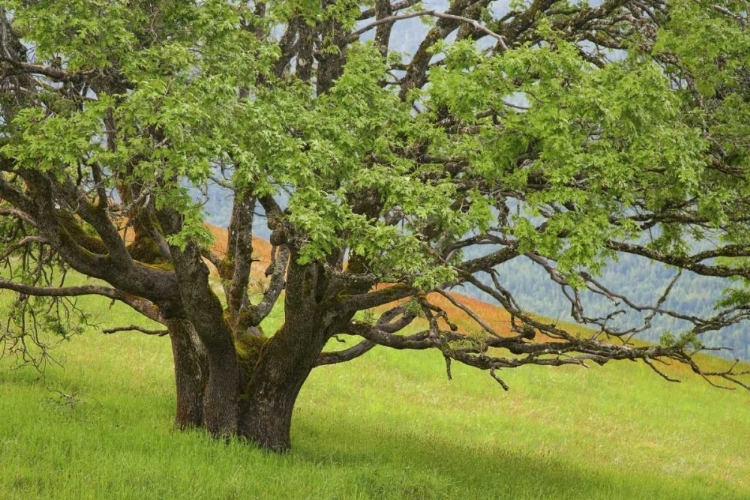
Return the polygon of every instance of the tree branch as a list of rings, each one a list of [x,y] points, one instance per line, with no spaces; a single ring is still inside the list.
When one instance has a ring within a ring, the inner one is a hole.
[[[24,221],[33,227],[37,227],[37,224],[31,216],[25,212],[17,209],[4,207],[0,207],[0,216],[12,216]]]
[[[0,62],[4,62],[11,66],[15,71],[11,72],[5,71],[5,76],[9,76],[15,74],[35,74],[45,76],[53,80],[60,82],[77,82],[85,79],[88,73],[76,72],[71,72],[63,69],[24,62],[6,57],[0,55]]]
[[[404,1],[397,2],[390,5],[390,11],[395,12],[405,9],[417,4],[421,0],[402,0]],[[368,9],[362,12],[357,20],[365,20],[374,17],[376,14],[376,9]]]
[[[240,314],[242,325],[244,327],[255,326],[259,325],[262,320],[266,318],[271,311],[285,287],[285,278],[290,256],[290,252],[287,246],[282,246],[276,250],[274,259],[271,265],[273,270],[269,284],[260,302],[256,305],[246,304]]]
[[[43,287],[16,283],[0,277],[0,289],[6,289],[15,291],[23,294],[35,296],[58,297],[71,297],[89,295],[98,295],[122,302],[140,313],[157,322],[163,322],[165,321],[158,308],[151,302],[143,298],[131,295],[116,289],[103,286],[92,285],[88,285],[68,287]]]
[[[390,16],[377,20],[350,34],[348,41],[351,42],[358,40],[361,35],[380,25],[388,23],[394,23],[398,21],[418,17],[433,17],[466,23],[474,27],[475,29],[496,40],[503,51],[509,50],[503,39],[504,38],[481,24],[476,20],[461,16],[432,10],[423,10],[415,12]]]
[[[417,290],[406,284],[394,284],[396,285],[386,286],[379,290],[366,293],[346,296],[342,297],[342,308],[351,311],[355,311],[364,310],[383,305],[417,294]]]
[[[123,327],[117,327],[105,329],[102,330],[102,333],[106,334],[110,334],[123,331],[137,331],[149,335],[164,336],[169,334],[169,331],[165,329],[161,329],[157,330],[153,329],[146,329],[146,328],[134,325]]]
[[[365,354],[378,344],[369,340],[363,340],[363,341],[354,346],[340,351],[326,352],[321,353],[314,366],[320,366],[340,363],[349,361]]]
[[[9,246],[6,251],[0,254],[0,260],[4,260],[14,252],[20,248],[25,247],[34,243],[38,243],[43,244],[48,242],[45,238],[38,236],[26,236],[19,241]]]
[[[712,251],[702,252],[693,256],[678,256],[661,253],[639,245],[614,241],[608,241],[605,246],[612,250],[642,256],[657,261],[685,269],[704,276],[727,277],[740,276],[746,278],[750,278],[750,269],[746,268],[733,268],[726,266],[700,264],[699,261],[714,257],[721,256]]]

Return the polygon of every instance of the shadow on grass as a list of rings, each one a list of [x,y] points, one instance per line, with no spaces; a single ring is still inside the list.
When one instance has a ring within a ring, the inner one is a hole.
[[[607,499],[665,499],[746,498],[748,493],[736,490],[727,482],[704,476],[673,478],[666,473],[659,474],[658,463],[650,474],[627,471],[627,464],[620,470],[608,464],[599,469],[560,460],[548,453],[529,454],[515,450],[513,442],[469,445],[462,442],[460,425],[457,425],[455,439],[448,440],[444,437],[429,433],[429,422],[425,422],[423,435],[408,431],[366,425],[354,419],[336,418],[335,428],[329,420],[324,430],[317,423],[297,419],[294,437],[294,458],[321,467],[349,468],[357,471],[356,479],[360,491],[368,498],[410,498],[531,499],[543,498],[566,499],[596,498]]]

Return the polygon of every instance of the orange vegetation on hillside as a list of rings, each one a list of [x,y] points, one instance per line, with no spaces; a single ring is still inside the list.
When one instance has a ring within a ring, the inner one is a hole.
[[[510,329],[510,314],[501,307],[490,304],[480,300],[456,293],[451,293],[452,297],[479,317],[501,335],[516,335]],[[474,320],[444,297],[436,293],[430,293],[427,298],[431,303],[443,309],[452,321],[466,332],[478,331],[480,328]],[[267,279],[264,273],[270,262],[272,245],[267,241],[261,238],[253,237],[253,259],[257,261],[252,266],[251,278],[257,282],[262,282]],[[227,246],[227,229],[206,223],[206,227],[210,230],[214,238],[212,250],[221,257],[225,254]],[[713,356],[705,354],[699,354],[697,358],[702,366],[709,371],[718,371],[725,370],[729,361]],[[676,363],[669,363],[669,365],[660,367],[667,373],[673,375],[683,375],[692,371],[688,365]],[[537,333],[536,341],[547,341],[552,340],[545,335]],[[132,241],[132,231],[127,231],[123,236],[127,242]],[[427,324],[423,318],[417,321],[419,328],[426,328]],[[213,265],[206,261],[214,277],[218,274]],[[632,339],[633,345],[643,345],[647,343],[637,339]],[[585,330],[585,328],[573,326],[573,331]],[[441,320],[442,327],[448,326]],[[379,286],[391,286],[384,284]]]

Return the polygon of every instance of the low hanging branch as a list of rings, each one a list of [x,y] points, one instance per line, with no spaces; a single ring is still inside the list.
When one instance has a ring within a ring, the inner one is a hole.
[[[110,298],[110,299],[122,302],[152,320],[163,323],[164,319],[159,309],[154,304],[147,300],[109,287],[94,285],[89,285],[66,287],[47,287],[27,285],[0,278],[0,289],[6,289],[15,291],[26,295],[48,297],[73,297],[91,295],[96,295]]]
[[[37,243],[41,244],[49,242],[45,238],[37,236],[28,236],[15,243],[9,246],[0,256],[0,260],[3,260],[7,258],[12,254],[18,250],[32,244]]]
[[[89,285],[66,287],[42,287],[23,284],[0,278],[0,289],[6,289],[11,290],[28,295],[38,296],[59,297],[66,297],[90,295],[98,295],[118,300],[125,300],[125,294],[118,290],[103,286]]]
[[[37,227],[36,221],[28,214],[18,209],[6,207],[0,207],[0,216],[12,216],[27,223],[28,224],[33,227]]]
[[[109,334],[126,331],[137,331],[148,335],[165,336],[169,334],[169,331],[165,329],[149,329],[139,326],[133,325],[129,325],[131,326],[108,328],[109,329],[103,329],[101,333]]]

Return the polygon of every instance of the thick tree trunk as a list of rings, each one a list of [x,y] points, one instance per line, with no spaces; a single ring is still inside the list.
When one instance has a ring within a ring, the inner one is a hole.
[[[247,438],[261,448],[277,452],[284,452],[289,450],[291,446],[290,430],[293,411],[299,392],[310,371],[296,375],[288,384],[279,384],[274,381],[260,379],[251,385],[247,394],[243,395],[239,432],[241,436]]]
[[[281,332],[269,340],[256,359],[250,359],[248,363],[243,363],[250,371],[243,376],[244,381],[240,401],[238,434],[262,448],[277,452],[285,452],[291,448],[290,430],[293,411],[299,391],[309,375],[323,345],[309,344],[303,348],[290,349],[283,332]]]
[[[185,319],[168,319],[167,324],[171,340],[174,360],[177,401],[175,424],[180,429],[204,427],[215,436],[230,436],[237,434],[237,408],[238,392],[236,355],[233,349],[221,349],[216,346],[211,350],[206,349],[190,321]]]
[[[224,354],[213,345],[214,352],[205,348],[190,322],[184,319],[169,319],[167,323],[173,348],[177,394],[177,409],[175,424],[180,429],[203,427],[216,437],[236,435],[247,439],[261,448],[276,452],[285,452],[291,448],[290,432],[293,410],[300,390],[309,375],[322,348],[320,344],[290,349],[282,332],[275,338],[254,341],[250,353],[238,360],[234,352]],[[240,374],[239,382],[235,374],[238,367]],[[225,355],[233,358],[221,361]]]
[[[205,391],[203,410],[203,422],[206,429],[216,437],[237,435],[237,401],[239,382],[239,370],[233,332],[224,317],[224,309],[219,299],[210,287],[208,268],[202,259],[198,245],[191,240],[184,248],[177,246],[170,247],[178,279],[183,308],[199,339],[205,350],[208,369],[208,379]],[[162,225],[170,228],[169,233],[176,234],[181,227],[180,215],[174,214],[164,214]]]
[[[236,435],[238,419],[238,392],[239,384],[238,375],[239,371],[236,353],[233,346],[213,345],[207,349],[208,354],[209,378],[204,401],[204,419],[206,429],[216,437],[224,437]]]
[[[203,412],[205,391],[208,380],[208,366],[204,351],[189,320],[173,318],[166,321],[171,341],[174,361],[177,403],[176,408],[175,426],[180,429],[202,427],[204,423]]]
[[[336,315],[329,310],[330,302],[325,301],[326,279],[323,264],[298,266],[294,264],[295,255],[291,256],[287,279],[284,326],[269,339],[232,331],[221,303],[210,287],[207,268],[196,244],[190,243],[183,248],[175,246],[170,248],[178,277],[181,297],[188,323],[175,323],[173,327],[177,341],[173,341],[179,398],[184,404],[178,406],[178,421],[192,423],[200,422],[215,437],[238,436],[245,437],[262,448],[282,452],[291,448],[290,431],[293,408],[300,390],[322,350],[331,331],[336,331]],[[207,370],[200,370],[205,387],[198,392],[195,377],[184,377],[196,369],[184,354],[189,348],[185,335],[177,335],[182,330],[193,332],[200,340],[191,345],[204,347]],[[202,414],[199,418],[195,397],[203,393]]]

